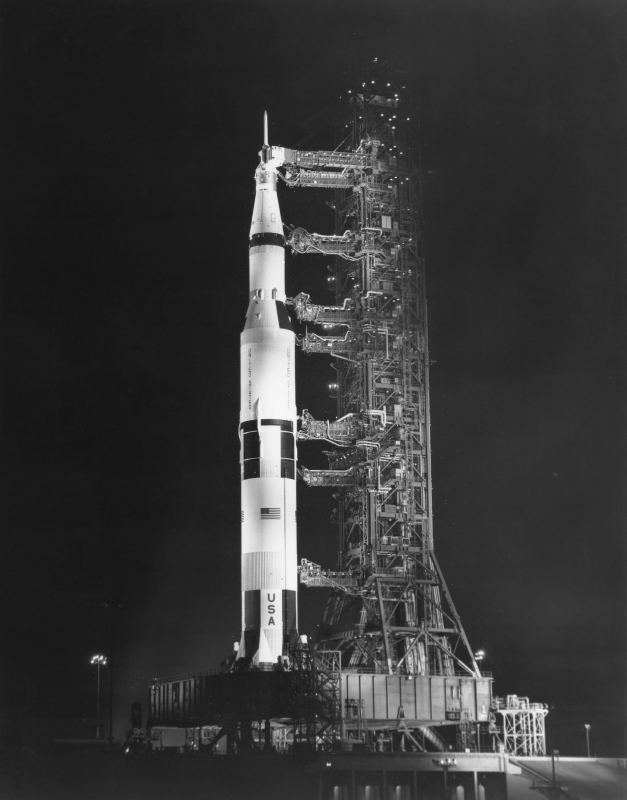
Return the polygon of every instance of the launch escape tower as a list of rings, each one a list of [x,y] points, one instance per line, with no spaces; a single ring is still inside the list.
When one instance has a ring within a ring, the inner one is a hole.
[[[380,80],[361,84],[342,97],[339,143],[334,151],[300,151],[264,144],[263,158],[287,186],[334,190],[335,234],[326,236],[299,228],[290,231],[285,242],[295,254],[333,257],[328,283],[335,292],[335,304],[321,305],[304,292],[284,301],[305,329],[295,339],[306,355],[330,355],[337,377],[329,389],[337,399],[337,420],[318,420],[305,409],[300,413],[297,439],[325,443],[329,469],[297,468],[298,476],[311,488],[331,488],[338,505],[333,517],[339,531],[339,563],[331,570],[303,559],[299,571],[302,585],[331,589],[314,649],[291,642],[275,668],[252,666],[221,675],[202,674],[153,684],[150,693],[151,724],[183,726],[201,732],[204,726],[219,725],[217,736],[227,735],[252,744],[254,730],[268,742],[290,724],[294,739],[317,748],[353,744],[383,751],[388,747],[422,751],[477,751],[501,746],[515,755],[543,755],[545,706],[511,694],[505,701],[492,697],[491,676],[480,671],[434,553],[431,490],[428,332],[421,213],[423,175],[413,151],[405,89]]]

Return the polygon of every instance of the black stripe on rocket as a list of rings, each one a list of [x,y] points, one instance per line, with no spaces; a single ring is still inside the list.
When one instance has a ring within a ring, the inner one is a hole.
[[[257,233],[250,236],[249,244],[249,248],[266,245],[278,246],[283,248],[286,240],[282,234],[272,233]]]
[[[280,301],[276,301],[277,317],[278,315],[279,327],[282,329],[288,330],[293,332],[293,328],[289,314],[284,304]]]
[[[243,465],[242,480],[260,477],[260,444],[257,419],[241,423],[240,428],[243,443],[242,452],[242,461]],[[280,477],[295,480],[295,449],[293,427],[293,422],[275,419],[261,419],[260,424],[263,425],[281,426],[281,458]]]

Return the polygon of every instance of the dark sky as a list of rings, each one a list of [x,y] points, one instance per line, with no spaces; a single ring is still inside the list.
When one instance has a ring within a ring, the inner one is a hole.
[[[333,148],[329,109],[345,88],[362,82],[374,56],[404,70],[422,140],[431,347],[435,549],[473,646],[485,648],[497,695],[516,693],[550,705],[549,745],[578,756],[584,753],[584,723],[592,724],[591,746],[599,755],[623,753],[625,682],[625,466],[624,255],[626,164],[626,5],[619,1],[438,2],[211,2],[116,0],[5,3],[1,6],[2,102],[2,648],[5,732],[88,735],[94,714],[96,676],[87,662],[94,652],[110,653],[108,597],[121,603],[114,617],[115,734],[121,737],[131,700],[144,700],[150,677],[216,667],[239,635],[238,353],[247,296],[247,244],[263,109],[268,109],[273,144]],[[299,488],[299,554],[331,568],[337,547],[330,496]],[[324,388],[333,375],[325,356],[299,357],[298,402],[320,419],[335,415]],[[284,222],[330,233],[334,224],[323,192],[284,189],[281,198]],[[307,291],[324,303],[324,262],[288,257],[288,293]],[[313,635],[324,605],[324,592],[301,591],[301,630]],[[318,459],[314,449],[301,448],[304,464]]]

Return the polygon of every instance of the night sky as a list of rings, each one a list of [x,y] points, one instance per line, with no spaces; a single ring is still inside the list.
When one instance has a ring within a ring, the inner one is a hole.
[[[144,701],[150,678],[218,667],[239,637],[239,338],[247,303],[247,245],[264,108],[270,113],[270,142],[290,147],[334,148],[333,106],[344,89],[362,83],[375,57],[403,71],[422,145],[432,376],[433,467],[436,552],[473,647],[485,649],[498,696],[513,693],[549,704],[548,744],[574,756],[585,754],[584,723],[591,724],[591,750],[599,755],[624,755],[625,645],[625,368],[624,351],[627,44],[625,3],[604,1],[243,2],[110,0],[4,3],[1,8],[2,104],[2,532],[2,735],[31,742],[55,736],[92,736],[97,678],[88,660],[94,653],[113,654],[116,738],[126,729],[131,700]],[[299,486],[299,555],[333,568],[337,549],[330,494]],[[283,222],[323,233],[333,232],[328,191],[281,189]],[[298,355],[298,404],[322,419],[335,416],[325,385],[334,377],[327,357]],[[327,303],[325,261],[288,255],[288,295],[303,291]],[[324,591],[301,589],[301,631],[312,636],[323,611]],[[314,444],[300,449],[303,464],[323,463]],[[108,666],[102,703],[108,704]]]

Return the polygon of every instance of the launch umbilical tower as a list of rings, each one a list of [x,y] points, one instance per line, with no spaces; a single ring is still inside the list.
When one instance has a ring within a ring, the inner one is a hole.
[[[338,378],[328,388],[337,398],[337,420],[321,422],[304,410],[298,439],[326,441],[329,469],[300,469],[301,478],[311,487],[332,487],[338,504],[334,518],[339,530],[339,563],[330,571],[303,558],[299,578],[305,586],[331,588],[315,646],[320,653],[338,652],[344,676],[387,675],[420,680],[438,678],[436,694],[443,693],[439,723],[453,723],[458,744],[477,746],[473,722],[492,720],[491,731],[495,731],[490,679],[481,673],[435,555],[432,511],[428,331],[422,215],[423,172],[413,145],[406,87],[380,80],[365,82],[343,96],[338,152],[301,154],[287,159],[285,180],[292,185],[334,188],[335,234],[322,235],[295,228],[286,239],[294,253],[334,256],[327,282],[335,289],[335,305],[320,305],[304,292],[288,301],[308,331],[297,340],[305,354],[330,354]],[[380,732],[391,727],[377,713],[377,696],[385,692],[388,717],[404,717],[402,687],[397,709],[390,711],[389,688],[396,680],[374,681],[371,700],[368,681],[345,678],[344,704],[353,704],[357,722],[350,726],[348,708],[343,708],[343,735],[360,737],[364,729]],[[528,703],[534,729],[543,731],[528,752],[543,752],[544,706]],[[447,746],[432,726],[417,724],[416,729],[437,748]]]
[[[293,300],[298,318],[327,329],[308,333],[299,340],[304,353],[330,353],[336,370],[338,421],[320,424],[305,414],[299,438],[327,440],[334,449],[328,450],[329,470],[302,470],[304,481],[313,487],[335,486],[342,563],[331,573],[305,561],[301,567],[302,584],[331,587],[317,646],[341,651],[343,668],[379,673],[414,675],[481,675],[438,564],[433,545],[429,411],[429,361],[422,230],[420,225],[422,172],[415,160],[400,93],[364,84],[361,92],[347,94],[343,127],[346,149],[364,157],[364,164],[343,169],[351,185],[335,190],[336,236],[330,237],[311,235],[299,228],[287,238],[295,253],[328,253],[336,256],[331,281],[336,287],[337,306],[319,306],[303,293]]]

